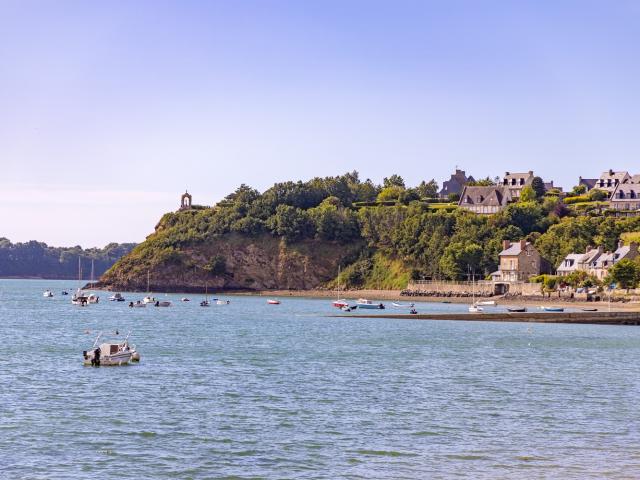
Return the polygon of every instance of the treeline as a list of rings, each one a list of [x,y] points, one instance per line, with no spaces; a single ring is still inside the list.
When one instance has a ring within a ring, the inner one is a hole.
[[[94,263],[94,273],[96,279],[112,266],[117,260],[131,251],[136,244],[130,243],[122,244],[112,243],[102,248],[83,249],[79,246],[67,248],[63,247],[50,247],[45,243],[34,241],[13,244],[8,238],[0,238],[0,278],[37,278],[60,279],[73,279],[78,278],[78,258],[80,258],[84,279],[89,279],[92,259]]]
[[[608,250],[614,250],[621,233],[640,230],[640,218],[621,219],[603,216],[578,216],[567,208],[558,197],[529,187],[523,193],[522,200],[491,216],[476,215],[464,210],[447,211],[431,209],[429,199],[435,197],[438,185],[433,181],[423,182],[415,188],[407,188],[402,178],[397,175],[386,178],[382,185],[376,185],[369,180],[361,181],[357,171],[340,176],[314,179],[307,182],[279,182],[262,193],[244,184],[213,208],[170,213],[163,216],[154,235],[134,250],[128,261],[144,259],[146,263],[180,262],[182,248],[195,246],[214,237],[232,233],[248,236],[272,235],[290,243],[313,239],[338,243],[358,242],[363,245],[360,257],[343,266],[342,283],[354,287],[363,285],[379,266],[376,262],[380,255],[401,262],[413,278],[435,278],[464,279],[470,270],[481,276],[487,276],[498,268],[498,256],[504,240],[518,240],[525,238],[534,243],[542,255],[556,267],[567,253],[584,251],[587,245],[602,245]],[[396,198],[389,206],[365,206],[369,202],[382,199]]]

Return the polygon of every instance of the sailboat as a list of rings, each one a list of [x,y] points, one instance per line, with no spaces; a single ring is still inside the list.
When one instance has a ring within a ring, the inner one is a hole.
[[[341,266],[339,266],[338,277],[338,288],[336,297],[337,296],[338,297],[332,304],[334,307],[342,309],[346,307],[347,308],[349,308],[349,304],[348,304],[347,300],[339,298],[341,289],[340,280]]]
[[[99,296],[96,295],[92,293],[88,295],[87,300],[88,298],[88,303],[98,303],[99,301]],[[94,279],[94,259],[92,259],[91,268],[91,280],[90,284],[93,289]]]
[[[208,285],[209,284],[205,283],[205,298],[204,300],[200,302],[200,306],[203,307],[208,307],[210,306],[210,302],[208,300]]]
[[[143,298],[143,303],[146,304],[153,303],[153,304],[157,303],[155,298],[151,296],[150,287],[150,273],[148,270],[147,275],[147,294],[148,295]]]
[[[75,305],[84,306],[88,306],[88,298],[85,292],[84,292],[79,285],[76,292],[72,296],[71,303]],[[82,281],[81,262],[81,258],[79,255],[78,260],[78,279],[81,286]]]
[[[472,305],[467,310],[471,313],[479,313],[483,311],[483,308],[477,305],[475,301],[475,273],[472,278]]]

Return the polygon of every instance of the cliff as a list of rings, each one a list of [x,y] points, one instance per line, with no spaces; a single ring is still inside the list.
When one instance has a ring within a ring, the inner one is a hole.
[[[124,290],[143,291],[147,289],[147,272],[149,272],[150,289],[154,291],[173,292],[201,292],[208,284],[209,291],[224,290],[303,289],[317,288],[336,277],[339,263],[344,264],[354,260],[363,247],[362,242],[343,244],[312,239],[288,244],[284,239],[265,234],[253,237],[233,233],[229,233],[201,242],[185,245],[168,253],[153,256],[145,255],[145,245],[123,258],[101,277],[98,286],[109,290]]]

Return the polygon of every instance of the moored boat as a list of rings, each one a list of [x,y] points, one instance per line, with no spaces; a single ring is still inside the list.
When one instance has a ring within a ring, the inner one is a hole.
[[[159,301],[159,300],[155,302],[154,306],[159,307],[168,307],[172,306],[172,302],[170,301]]]
[[[216,305],[225,305],[230,304],[230,302],[229,300],[225,300],[217,299],[216,301]]]
[[[273,299],[269,299],[268,301],[267,299],[267,304],[274,305],[279,305],[281,302],[279,300]]]
[[[130,345],[128,341],[129,334],[122,340],[109,340],[100,342],[103,338],[103,334],[101,331],[96,338],[90,350],[83,351],[83,364],[86,366],[118,366],[125,365],[132,361],[135,355],[136,361],[140,361],[140,356],[135,347]]]
[[[129,304],[129,307],[132,308],[145,308],[146,306],[147,305],[139,300],[134,303],[132,300]]]
[[[514,306],[516,307],[507,307],[507,311],[513,313],[517,313],[526,312],[528,308],[524,307]]]
[[[484,301],[480,301],[476,302],[476,305],[485,306],[497,306],[497,302],[493,300],[488,300]]]
[[[189,302],[190,300],[189,298],[185,297],[181,298],[181,301],[184,302]]]
[[[413,303],[407,304],[405,304],[393,302],[392,305],[393,307],[398,308],[413,308],[415,305]]]
[[[543,311],[548,312],[564,312],[564,308],[560,307],[543,306],[540,307]]]
[[[79,288],[78,289],[72,296],[71,301],[72,304],[82,306],[86,306],[89,304],[88,297],[84,291]]]
[[[49,290],[48,289],[43,292],[43,297],[47,298],[51,298],[53,297],[53,293]]]
[[[109,301],[115,301],[120,302],[125,301],[125,299],[122,295],[121,293],[115,293],[109,297]]]
[[[356,303],[357,307],[360,309],[383,309],[385,308],[384,304],[380,303],[381,302],[376,303],[370,300],[362,298],[360,298]]]
[[[470,313],[481,313],[483,312],[483,308],[479,306],[475,305],[473,305],[467,308]]]
[[[332,302],[332,306],[342,309],[345,307],[349,307],[349,305],[347,301],[343,299],[339,299]]]
[[[96,295],[92,293],[88,295],[87,298],[88,303],[96,304],[99,303],[99,296]]]

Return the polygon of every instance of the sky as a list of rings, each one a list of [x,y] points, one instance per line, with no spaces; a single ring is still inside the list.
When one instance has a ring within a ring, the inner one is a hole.
[[[313,2],[265,0],[191,1],[130,1],[0,0],[0,235],[16,241],[40,240],[56,246],[102,246],[110,242],[142,242],[163,213],[178,208],[181,193],[188,189],[197,204],[213,205],[243,182],[263,191],[275,182],[341,174],[353,170],[377,182],[396,172],[411,186],[434,177],[440,184],[457,166],[477,177],[529,170],[570,189],[580,176],[591,178],[610,168],[639,173],[640,77],[640,1],[526,1],[456,0],[428,1],[325,0]]]

